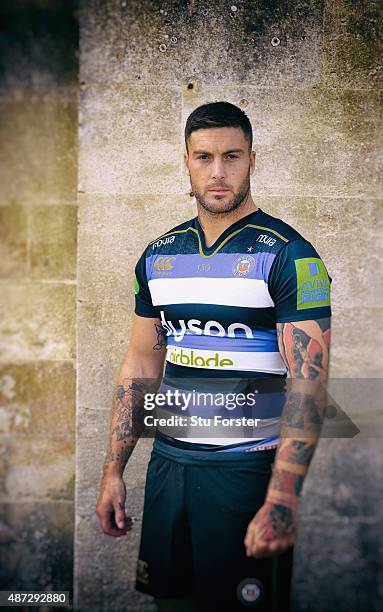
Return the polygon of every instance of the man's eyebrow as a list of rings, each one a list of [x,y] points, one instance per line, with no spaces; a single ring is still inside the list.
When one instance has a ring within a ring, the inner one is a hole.
[[[244,150],[242,149],[231,149],[224,152],[223,151],[223,155],[226,155],[230,153],[244,153]],[[193,155],[203,154],[208,155],[212,154],[211,153],[207,151],[201,150],[196,150],[198,151],[193,151]]]

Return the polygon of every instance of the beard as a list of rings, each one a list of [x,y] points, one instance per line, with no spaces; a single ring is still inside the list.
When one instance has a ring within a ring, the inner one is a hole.
[[[196,200],[204,210],[211,214],[216,215],[226,214],[235,210],[241,206],[246,200],[250,192],[250,173],[249,171],[246,177],[240,186],[237,193],[235,193],[231,200],[223,202],[223,198],[212,201],[207,201],[203,193],[198,190],[190,178],[191,186],[192,191]]]

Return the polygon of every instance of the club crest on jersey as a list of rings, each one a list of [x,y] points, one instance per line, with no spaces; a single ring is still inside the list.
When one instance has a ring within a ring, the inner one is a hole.
[[[248,255],[237,258],[234,263],[232,269],[234,275],[237,276],[243,277],[247,275],[255,264],[255,261],[253,257],[249,255]]]

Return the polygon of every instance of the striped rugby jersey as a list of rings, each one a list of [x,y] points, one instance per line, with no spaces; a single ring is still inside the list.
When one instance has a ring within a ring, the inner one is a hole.
[[[323,263],[313,246],[288,224],[259,209],[235,222],[223,232],[213,245],[206,247],[204,234],[197,217],[176,226],[149,244],[142,254],[135,268],[135,314],[145,317],[159,317],[167,337],[167,347],[165,379],[230,378],[230,377],[269,380],[285,380],[286,368],[278,349],[276,323],[325,318],[330,316],[330,279]]]

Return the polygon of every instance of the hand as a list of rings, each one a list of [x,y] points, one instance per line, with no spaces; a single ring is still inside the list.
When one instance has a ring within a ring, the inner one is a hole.
[[[101,527],[104,533],[111,536],[118,537],[126,534],[132,527],[132,519],[126,515],[125,510],[126,489],[125,484],[121,476],[117,475],[109,476],[104,477],[101,486],[96,508],[96,513],[99,519]]]
[[[273,503],[266,501],[249,524],[244,542],[247,556],[252,556],[255,558],[270,557],[282,553],[294,544],[296,531],[296,503],[289,506],[283,505],[279,503]]]

